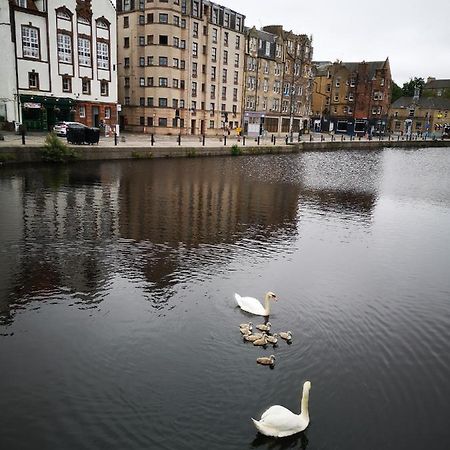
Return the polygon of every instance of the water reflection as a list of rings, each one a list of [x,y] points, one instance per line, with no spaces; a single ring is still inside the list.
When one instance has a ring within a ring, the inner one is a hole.
[[[296,449],[306,450],[308,446],[309,442],[306,432],[304,432],[288,437],[279,439],[268,437],[258,433],[257,437],[253,440],[251,444],[251,448],[263,448],[271,450],[275,450]]]

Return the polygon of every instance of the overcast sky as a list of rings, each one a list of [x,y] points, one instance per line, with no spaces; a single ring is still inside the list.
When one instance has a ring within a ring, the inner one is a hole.
[[[287,29],[300,34],[313,34],[314,60],[372,61],[385,59],[389,56],[393,79],[400,86],[414,76],[422,77],[426,80],[428,76],[450,79],[450,0],[380,0],[376,1],[358,0],[228,0],[213,0],[216,2],[246,15],[246,25],[259,27],[271,24],[281,24]]]

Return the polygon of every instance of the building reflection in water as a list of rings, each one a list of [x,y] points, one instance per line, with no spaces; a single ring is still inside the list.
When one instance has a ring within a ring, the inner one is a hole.
[[[55,300],[68,296],[80,307],[93,307],[109,294],[114,280],[121,277],[144,286],[143,291],[156,309],[165,309],[176,285],[194,278],[198,280],[227,270],[227,264],[238,256],[247,255],[256,258],[273,257],[274,252],[289,252],[298,235],[299,219],[304,203],[323,210],[331,207],[337,213],[350,213],[370,218],[376,201],[373,193],[347,187],[345,183],[332,189],[333,183],[313,186],[320,181],[316,170],[308,169],[304,155],[284,159],[262,158],[224,158],[93,163],[79,163],[65,167],[24,168],[10,169],[1,173],[0,203],[5,216],[0,222],[4,241],[1,256],[0,316],[5,321],[12,320],[15,309],[32,300]],[[269,172],[275,179],[259,176]],[[316,172],[316,179],[309,171]]]

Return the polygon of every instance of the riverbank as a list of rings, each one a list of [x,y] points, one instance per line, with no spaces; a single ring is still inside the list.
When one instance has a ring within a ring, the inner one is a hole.
[[[134,159],[167,158],[243,155],[291,153],[319,151],[358,150],[377,150],[385,148],[414,148],[437,147],[450,147],[450,140],[409,140],[385,140],[358,141],[341,140],[331,141],[306,141],[289,144],[279,145],[266,143],[259,145],[253,140],[247,140],[246,145],[242,142],[232,141],[226,145],[222,142],[213,146],[204,146],[198,142],[190,142],[179,145],[149,145],[131,145],[121,142],[117,145],[68,146],[76,151],[79,160],[111,160]],[[43,144],[35,144],[19,145],[15,143],[10,144],[4,143],[0,148],[0,163],[26,163],[42,161],[40,153]]]

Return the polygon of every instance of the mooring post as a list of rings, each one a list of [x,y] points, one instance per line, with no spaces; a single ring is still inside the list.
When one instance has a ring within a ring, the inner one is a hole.
[[[260,143],[260,137],[258,134],[257,140],[257,144],[259,147]]]
[[[117,132],[114,132],[114,145],[117,146]]]
[[[243,146],[247,145],[246,144],[246,138],[244,134],[243,139]]]
[[[153,132],[151,135],[151,145],[154,146],[155,141]]]
[[[228,145],[227,144],[227,137],[228,136],[224,135],[224,146]]]
[[[203,133],[202,140],[202,145],[205,146],[205,136]]]
[[[178,145],[181,146],[181,132],[178,137]]]
[[[24,145],[26,144],[25,135],[25,131],[23,127],[23,125],[20,127],[22,127],[21,130],[22,144]]]

